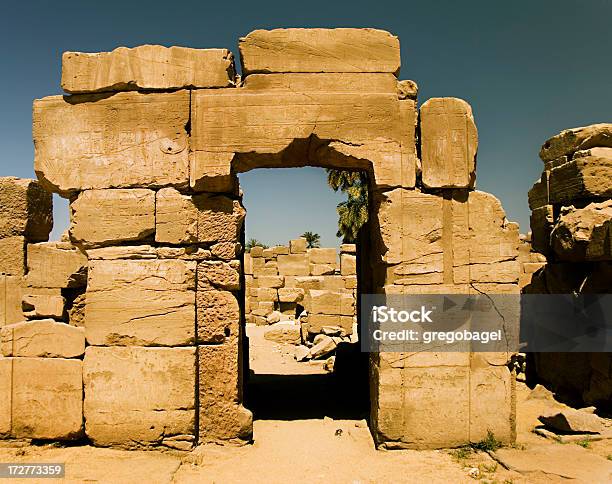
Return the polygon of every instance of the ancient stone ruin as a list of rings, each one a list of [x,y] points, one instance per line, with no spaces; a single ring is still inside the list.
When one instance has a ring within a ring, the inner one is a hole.
[[[523,291],[530,294],[559,294],[574,295],[605,294],[611,292],[612,264],[612,124],[597,124],[590,126],[566,130],[546,141],[539,154],[545,166],[542,175],[529,192],[533,249],[546,257],[546,264],[535,273]],[[544,382],[552,389],[573,403],[580,405],[594,405],[610,411],[612,399],[612,355],[605,352],[577,353],[542,352],[533,354],[532,379]]]
[[[48,97],[34,101],[35,170],[39,181],[2,180],[0,223],[4,289],[0,373],[0,433],[6,437],[67,440],[87,437],[95,446],[166,446],[185,450],[201,442],[238,443],[252,440],[252,413],[243,406],[243,342],[245,317],[259,317],[260,301],[245,310],[244,293],[268,256],[243,255],[245,214],[237,174],[253,169],[310,166],[367,172],[371,203],[368,223],[362,230],[355,254],[342,254],[348,265],[340,267],[344,288],[362,294],[519,294],[518,225],[508,222],[497,198],[475,189],[477,130],[469,103],[457,98],[429,98],[417,112],[415,82],[398,79],[400,68],[399,40],[387,32],[371,29],[281,29],[254,31],[239,41],[242,77],[238,76],[229,50],[150,46],[93,54],[70,52],[63,56],[62,88],[71,95]],[[371,430],[378,445],[389,448],[432,448],[456,446],[484,439],[490,431],[502,442],[514,441],[514,380],[509,353],[441,353],[383,353],[370,355]],[[50,226],[50,197],[40,187],[70,200],[71,224],[67,240],[46,244]],[[279,270],[286,263],[285,289],[289,278],[332,270],[324,252],[312,254],[309,269],[290,253],[274,253]],[[297,302],[298,292],[276,290],[279,303]],[[327,325],[329,318],[319,317],[308,323]]]

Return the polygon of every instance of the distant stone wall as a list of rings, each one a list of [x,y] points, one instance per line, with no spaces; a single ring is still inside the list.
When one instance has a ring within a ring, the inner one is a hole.
[[[529,202],[531,213],[532,247],[546,258],[545,266],[533,274],[531,283],[524,287],[523,292],[535,294],[600,294],[612,292],[612,124],[597,124],[563,131],[545,142],[540,153],[544,166],[542,175],[529,192]],[[599,405],[610,411],[612,407],[612,355],[608,353],[535,353],[533,357],[530,372],[533,379],[543,383],[566,398],[585,405]]]
[[[343,244],[339,252],[334,248],[307,248],[305,238],[290,241],[289,246],[277,246],[265,249],[261,247],[253,247],[245,256],[246,302],[246,321],[260,325],[273,323],[283,320],[295,320],[304,309],[308,314],[308,332],[313,335],[321,333],[323,326],[341,328],[345,335],[353,334],[353,323],[356,323],[355,304],[357,286],[356,263],[356,248],[354,244]]]

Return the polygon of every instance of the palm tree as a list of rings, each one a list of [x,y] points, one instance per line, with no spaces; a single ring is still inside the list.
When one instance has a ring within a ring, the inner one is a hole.
[[[339,190],[347,194],[347,200],[338,204],[337,211],[339,216],[337,237],[342,237],[344,243],[355,243],[359,230],[368,221],[368,188],[366,175],[362,172],[349,171],[332,169],[327,169],[328,179],[328,185],[335,191]]]
[[[306,239],[307,243],[307,248],[316,248],[320,247],[320,236],[319,234],[307,231],[303,235],[302,233],[302,237]]]
[[[246,243],[245,251],[250,252],[251,249],[256,246],[260,246],[264,248],[265,249],[269,247],[266,245],[254,238],[250,238]]]

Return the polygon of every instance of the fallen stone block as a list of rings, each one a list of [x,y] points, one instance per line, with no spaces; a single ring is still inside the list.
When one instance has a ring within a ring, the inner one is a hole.
[[[174,436],[195,435],[195,402],[194,385],[196,380],[195,348],[88,347],[83,364],[84,394],[84,411],[87,435],[96,445],[132,447],[158,445],[164,440]]]
[[[22,309],[25,317],[29,319],[46,318],[52,318],[58,320],[62,320],[64,316],[65,305],[66,301],[61,293],[61,289],[57,288],[48,289],[36,288],[25,288],[22,302]]]
[[[605,429],[605,420],[594,414],[581,410],[575,410],[570,408],[566,408],[550,415],[543,415],[538,417],[538,420],[551,430],[564,433],[602,433]]]
[[[61,85],[63,90],[69,93],[81,93],[111,91],[146,90],[168,90],[172,89],[228,87],[233,85],[235,73],[232,53],[225,49],[196,49],[176,46],[168,47],[157,45],[143,45],[133,48],[119,47],[110,52],[89,53],[77,52],[64,52],[62,56],[62,74]]]
[[[324,334],[325,328],[338,327],[342,329],[343,334],[348,335],[352,334],[354,318],[353,316],[332,315],[324,314],[309,314],[308,319],[308,330],[309,334]]]
[[[612,147],[612,124],[608,123],[601,123],[583,127],[581,127],[565,130],[545,142],[540,151],[540,158],[544,161],[550,161],[565,155],[570,155],[577,151],[597,147]]]
[[[10,236],[12,237],[0,238],[0,273],[16,276],[22,276],[25,274],[26,258],[26,241],[24,237],[18,236]]]
[[[0,347],[2,355],[6,357],[40,357],[63,358],[77,358],[83,355],[85,351],[85,338],[84,329],[47,319],[45,320],[29,321],[7,325],[0,329]]]
[[[10,435],[14,438],[57,440],[72,440],[82,437],[83,415],[83,382],[82,361],[75,359],[47,358],[7,358],[0,361],[12,367],[11,430]]]
[[[301,343],[301,333],[299,324],[280,322],[278,322],[265,329],[264,339],[284,344],[291,344],[296,345]]]
[[[177,187],[187,186],[189,177],[188,164],[188,134],[186,129],[189,119],[190,93],[186,89],[172,93],[142,93],[134,92],[118,93],[112,96],[104,94],[92,94],[69,96],[53,96],[34,101],[33,118],[33,134],[35,142],[35,170],[42,185],[47,189],[65,196],[84,190],[93,189],[172,186]]]
[[[85,311],[85,325],[87,341],[90,345],[101,345],[176,346],[189,345],[195,341],[195,282],[196,262],[173,260],[100,260],[90,262]]]
[[[228,442],[241,444],[252,440],[253,428],[252,413],[242,406],[240,389],[241,385],[240,357],[238,339],[234,337],[223,344],[218,345],[198,346],[199,372],[199,443],[214,442],[221,443]]]
[[[255,73],[294,72],[386,72],[398,75],[400,66],[399,39],[391,34],[382,30],[345,28],[331,29],[293,29],[255,30],[239,40],[239,46],[244,76]]]
[[[85,287],[87,280],[88,259],[85,254],[70,244],[63,242],[46,242],[48,243],[28,244],[27,253],[28,274],[26,278],[28,286],[38,288],[70,288]]]
[[[450,187],[465,188],[473,188],[475,183],[476,156],[478,144],[478,135],[471,108],[469,104],[463,100],[455,98],[433,98],[426,101],[420,108],[421,131],[422,182],[428,188]]]
[[[310,357],[313,359],[320,359],[327,356],[335,350],[337,346],[333,339],[331,337],[324,335],[319,335],[320,337],[318,341],[310,348]]]
[[[572,160],[551,170],[549,180],[549,197],[550,203],[564,203],[579,199],[606,198],[612,197],[612,158],[585,157]]]
[[[47,241],[53,226],[52,201],[52,195],[44,189],[38,181],[29,179],[23,179],[12,177],[0,177],[0,239],[15,236],[25,237],[30,242],[38,242]]]
[[[303,361],[310,359],[310,348],[307,348],[309,347],[302,345],[300,345],[295,348],[294,358],[295,356],[296,361],[300,362]]]
[[[562,208],[559,218],[552,231],[550,237],[552,246],[559,259],[576,262],[591,261],[612,260],[612,199],[601,203],[592,203],[581,209],[575,209],[574,207]]]
[[[116,244],[124,242],[144,240],[152,236],[155,231],[155,192],[147,189],[110,189],[108,190],[89,190],[82,192],[76,200],[71,203],[71,217],[70,236],[74,242],[85,247],[92,247]]]

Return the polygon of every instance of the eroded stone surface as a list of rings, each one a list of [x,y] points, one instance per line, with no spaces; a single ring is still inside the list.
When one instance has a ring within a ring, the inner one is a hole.
[[[139,187],[188,186],[188,135],[186,128],[189,118],[190,95],[188,91],[179,91],[174,93],[160,93],[156,94],[131,92],[112,95],[100,94],[77,95],[68,97],[54,96],[34,101],[33,132],[35,147],[35,171],[45,189],[67,196],[74,192],[90,189]]]
[[[331,29],[293,29],[257,30],[253,31],[239,41],[242,67],[245,75],[260,72],[266,73],[281,72],[385,72],[398,74],[400,65],[399,39],[391,34],[382,30],[345,28]]]
[[[549,197],[550,203],[562,203],[577,199],[608,198],[612,197],[612,158],[592,157],[585,157],[572,160],[551,170],[549,180]]]
[[[0,238],[0,273],[17,276],[23,276],[25,272],[25,251],[26,241],[24,237],[18,236],[10,236],[12,237]]]
[[[550,161],[565,155],[570,155],[575,152],[580,150],[584,150],[595,147],[612,147],[612,124],[608,123],[601,123],[588,126],[565,130],[545,142],[540,151],[540,158],[544,161]]]
[[[235,73],[232,53],[225,49],[196,49],[176,46],[166,47],[159,45],[143,45],[133,48],[119,47],[110,52],[91,53],[75,52],[64,52],[62,58],[62,76],[61,85],[63,90],[69,93],[79,93],[108,91],[181,89],[189,87],[199,88],[227,87],[233,84]]]
[[[0,330],[0,349],[3,356],[8,357],[43,357],[66,358],[75,358],[83,355],[85,350],[85,337],[83,328],[79,328],[48,319],[46,320],[28,321],[4,326]]]
[[[95,444],[104,446],[115,445],[130,447],[160,444],[164,438],[180,435],[194,435],[195,417],[195,348],[167,348],[115,347],[111,348],[89,347],[85,355],[83,370],[85,393],[84,411],[87,435]]]
[[[13,177],[0,177],[0,238],[16,236],[22,236],[31,242],[38,242],[47,241],[53,225],[52,204],[51,194],[44,190],[38,181],[29,179],[21,179]]]
[[[27,249],[28,255],[28,269],[27,282],[29,286],[40,288],[73,288],[86,286],[88,261],[84,253],[67,243],[63,242],[47,242],[49,243],[29,244]],[[95,223],[91,219],[89,223]]]

